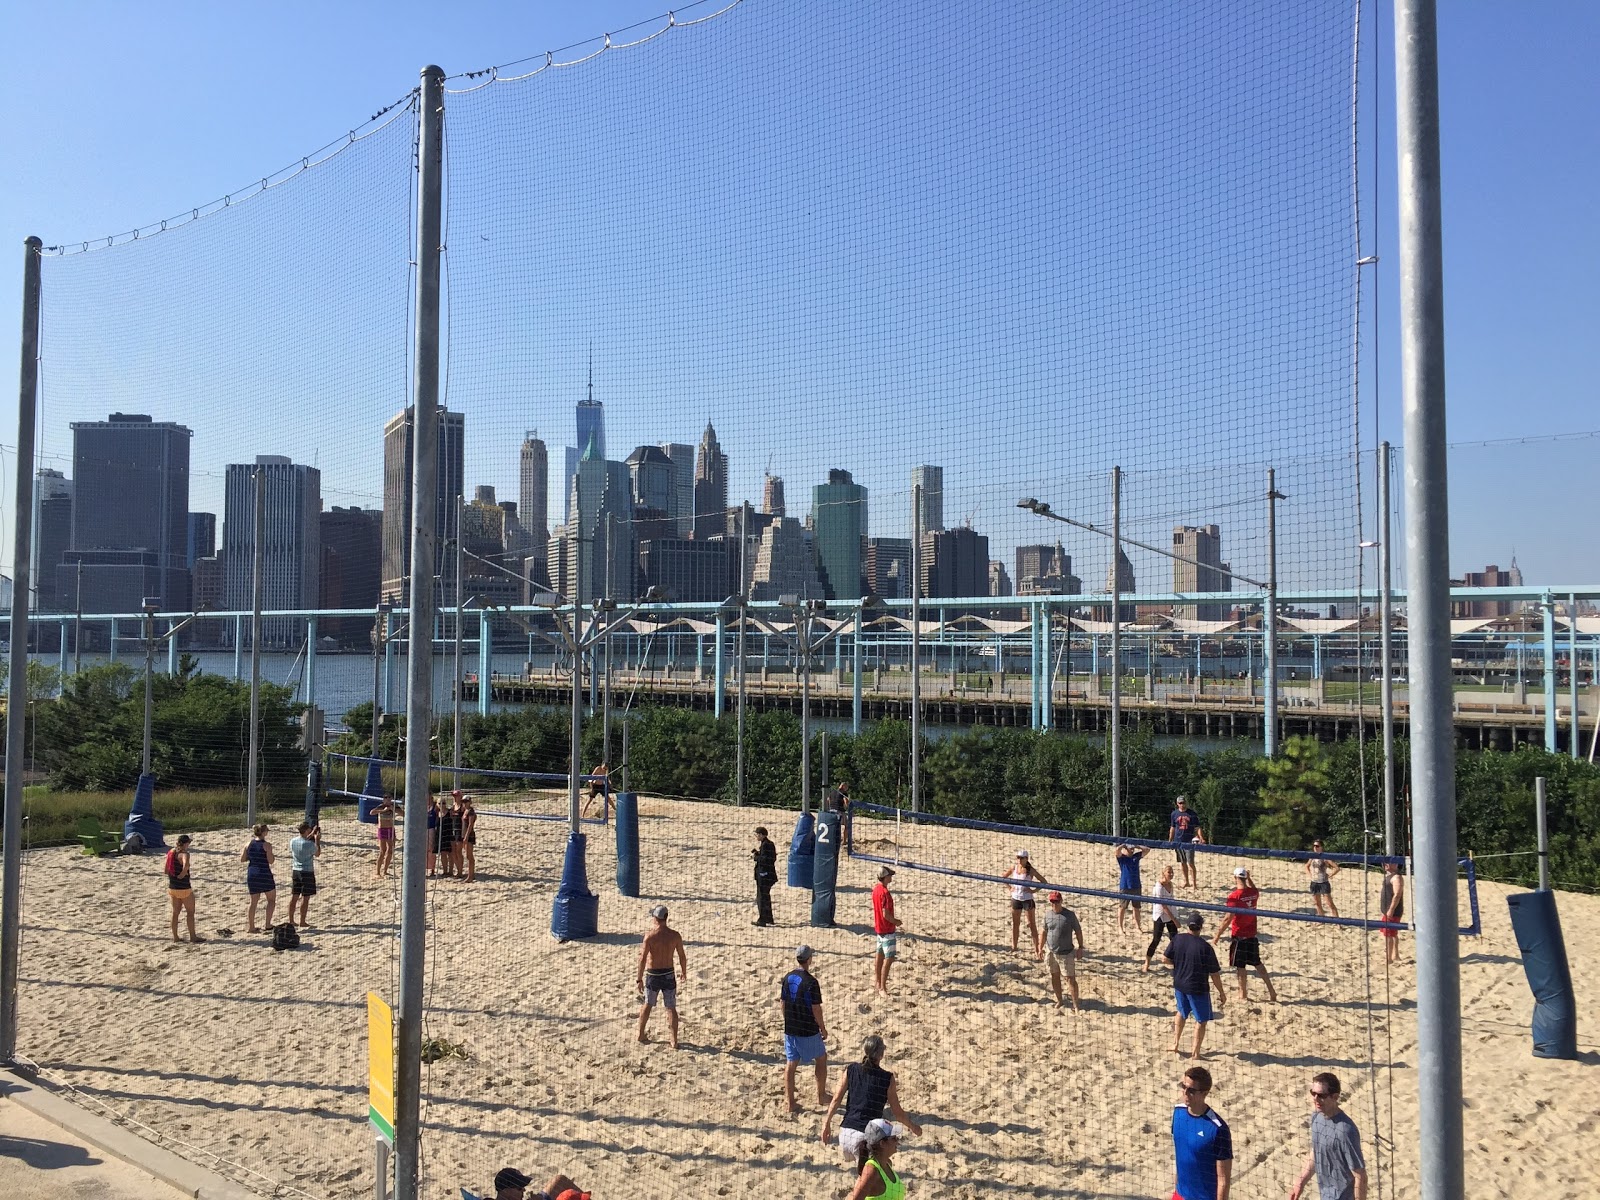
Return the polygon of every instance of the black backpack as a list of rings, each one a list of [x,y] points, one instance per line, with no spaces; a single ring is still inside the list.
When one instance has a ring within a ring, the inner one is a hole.
[[[275,926],[273,930],[273,949],[277,951],[298,948],[300,944],[300,937],[294,924],[286,922]]]

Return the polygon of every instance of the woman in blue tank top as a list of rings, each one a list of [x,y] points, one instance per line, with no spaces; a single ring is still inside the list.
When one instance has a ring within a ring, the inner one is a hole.
[[[254,827],[252,839],[241,853],[240,861],[247,865],[246,881],[249,898],[247,925],[249,934],[261,932],[256,926],[256,913],[259,900],[264,896],[266,900],[265,925],[267,930],[271,931],[275,907],[276,887],[271,867],[275,857],[272,847],[266,839],[269,825],[259,824]]]

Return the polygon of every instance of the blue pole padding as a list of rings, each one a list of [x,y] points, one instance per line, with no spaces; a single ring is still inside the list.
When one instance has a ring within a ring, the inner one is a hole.
[[[615,798],[616,822],[617,887],[620,894],[632,898],[640,897],[640,851],[637,794],[630,792],[619,792]]]
[[[552,914],[551,929],[558,941],[564,942],[592,937],[598,932],[598,898],[588,888],[586,867],[586,835],[580,832],[569,833],[566,849],[561,882],[556,895]]]
[[[1508,894],[1511,921],[1525,971],[1535,1002],[1531,1023],[1534,1057],[1577,1059],[1575,996],[1554,893],[1545,891]]]
[[[829,928],[834,926],[836,889],[842,827],[842,814],[835,811],[825,811],[816,817],[814,843],[811,923],[812,927]]]
[[[369,759],[366,780],[361,797],[358,802],[358,821],[366,823],[377,824],[376,809],[383,799],[382,769],[380,761]]]
[[[124,842],[134,833],[139,833],[147,849],[166,849],[162,824],[154,818],[153,801],[156,777],[151,773],[143,773],[139,778],[130,812],[125,822],[123,837]]]
[[[812,888],[814,868],[814,814],[803,812],[798,819],[792,836],[787,865],[787,883],[791,888]]]

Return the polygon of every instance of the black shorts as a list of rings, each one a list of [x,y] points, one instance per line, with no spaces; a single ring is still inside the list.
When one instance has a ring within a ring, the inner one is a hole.
[[[1011,899],[1011,906],[1014,911],[1033,911],[1036,907],[1036,901],[1032,898],[1024,900]]]
[[[291,894],[297,896],[311,897],[317,894],[317,887],[315,874],[298,871],[292,871]]]
[[[1314,896],[1331,896],[1331,883],[1326,881],[1320,882],[1314,881],[1310,883],[1310,894]]]
[[[1261,965],[1260,946],[1258,937],[1230,939],[1229,958],[1230,967],[1238,969]]]

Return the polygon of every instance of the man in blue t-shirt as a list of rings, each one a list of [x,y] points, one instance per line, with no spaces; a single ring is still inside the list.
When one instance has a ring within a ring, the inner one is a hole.
[[[1175,1108],[1172,1123],[1177,1178],[1172,1200],[1228,1200],[1233,1153],[1229,1126],[1206,1102],[1213,1081],[1208,1070],[1198,1066],[1187,1069],[1180,1083],[1184,1103]]]
[[[1126,896],[1139,897],[1142,893],[1140,864],[1148,849],[1124,843],[1116,848],[1115,854],[1119,875],[1118,891]],[[1119,933],[1125,929],[1125,918],[1130,900],[1118,900],[1118,923]],[[1132,905],[1136,932],[1141,932],[1142,916],[1139,901],[1133,898]]]
[[[784,1083],[788,1112],[799,1112],[795,1091],[795,1082],[798,1066],[814,1062],[818,1103],[826,1105],[829,1101],[826,1083],[827,1072],[826,1029],[820,985],[810,970],[815,952],[807,945],[800,945],[795,952],[797,966],[783,978],[780,995],[784,1031],[785,1063]]]
[[[1206,840],[1196,815],[1190,811],[1185,796],[1179,795],[1175,802],[1176,807],[1170,815],[1170,826],[1167,840],[1176,843],[1176,858],[1183,872],[1184,886],[1198,888],[1194,844],[1205,844]]]
[[[1181,1039],[1186,1020],[1192,1016],[1196,1022],[1191,1058],[1198,1060],[1207,1025],[1214,1017],[1208,986],[1215,985],[1218,1010],[1224,1006],[1226,997],[1220,973],[1220,965],[1212,946],[1199,934],[1204,920],[1199,912],[1190,912],[1186,922],[1186,931],[1175,936],[1164,951],[1164,957],[1172,963],[1176,1014],[1172,1052],[1181,1054]]]

